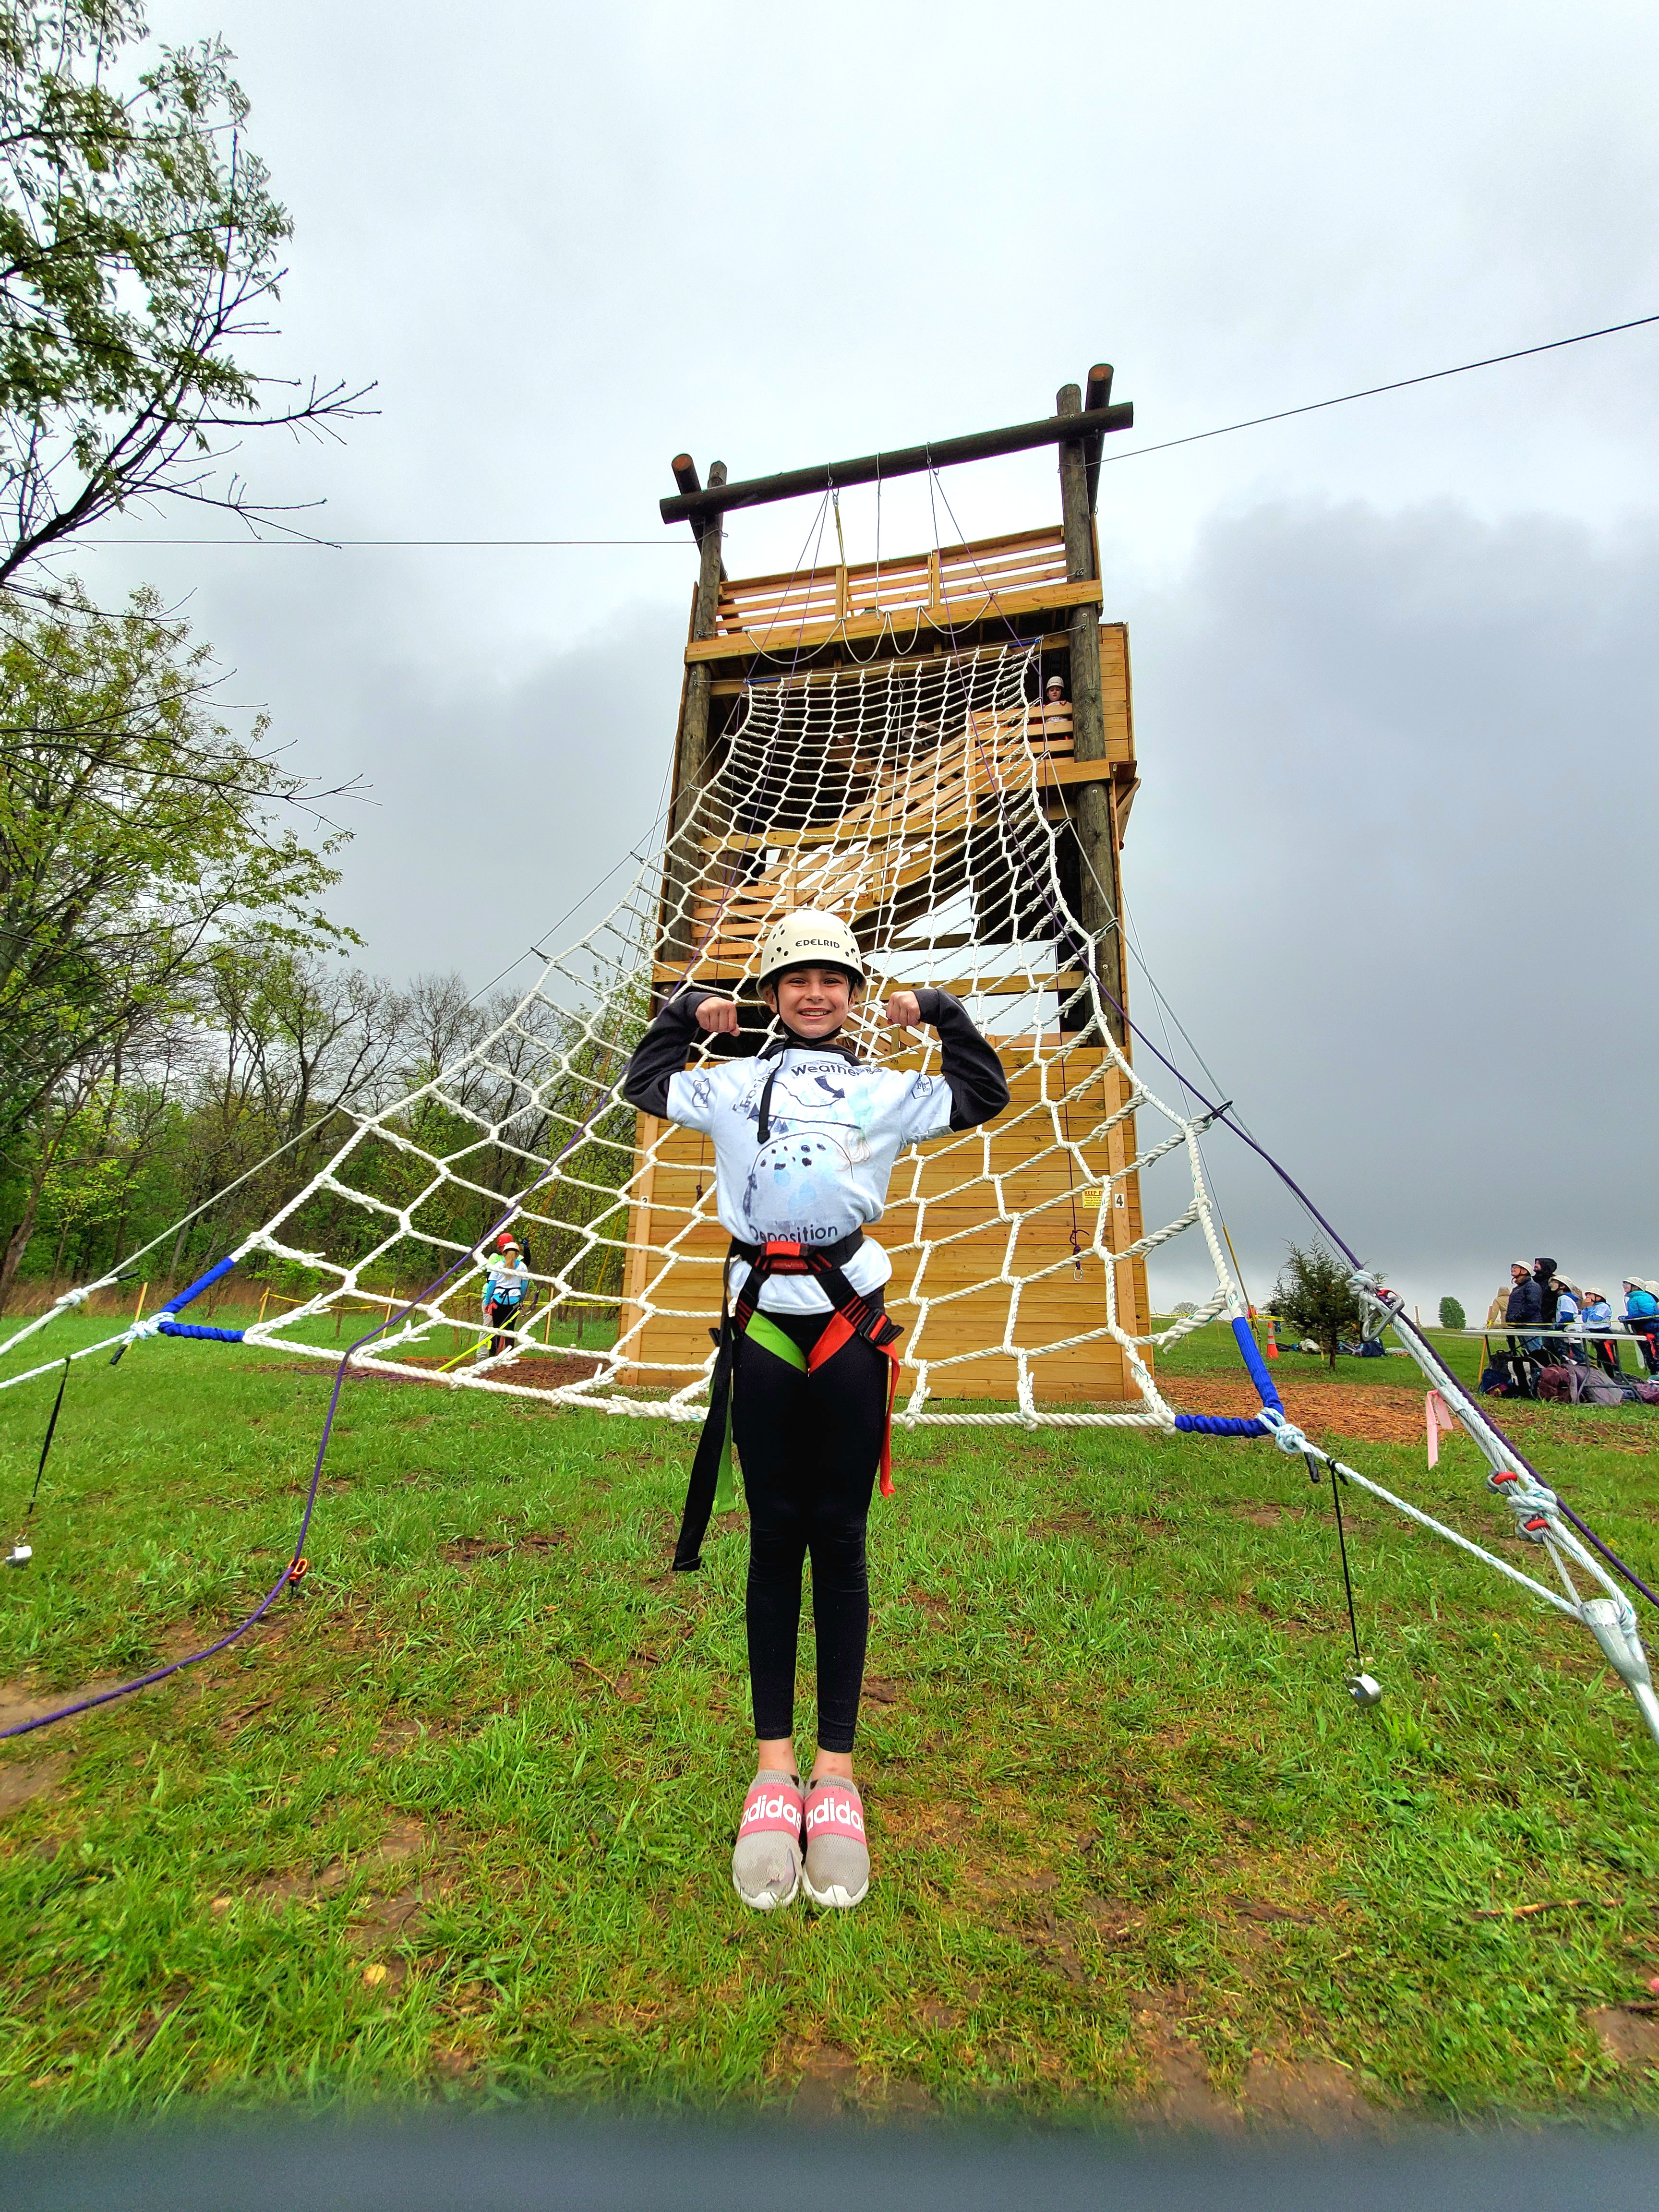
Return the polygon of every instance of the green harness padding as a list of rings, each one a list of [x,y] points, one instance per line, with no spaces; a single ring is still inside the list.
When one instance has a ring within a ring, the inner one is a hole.
[[[758,1309],[751,1315],[745,1334],[753,1341],[800,1372],[808,1372],[808,1359],[799,1346]],[[732,1396],[728,1396],[723,1447],[718,1469],[714,1510],[717,1514],[732,1510],[736,1504],[732,1441]]]

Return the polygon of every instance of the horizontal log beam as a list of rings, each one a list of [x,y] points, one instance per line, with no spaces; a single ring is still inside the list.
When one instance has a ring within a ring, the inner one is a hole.
[[[697,520],[708,514],[1015,453],[1065,441],[1097,437],[1133,427],[1133,404],[1123,402],[1060,417],[1057,416],[902,449],[804,468],[663,498],[659,505],[665,524]]]

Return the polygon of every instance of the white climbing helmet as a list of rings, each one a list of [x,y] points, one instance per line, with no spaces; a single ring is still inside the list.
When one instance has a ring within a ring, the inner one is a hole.
[[[763,985],[790,968],[813,965],[836,966],[845,969],[856,982],[865,981],[864,960],[853,933],[837,915],[804,908],[782,918],[767,933],[760,951],[758,981]]]

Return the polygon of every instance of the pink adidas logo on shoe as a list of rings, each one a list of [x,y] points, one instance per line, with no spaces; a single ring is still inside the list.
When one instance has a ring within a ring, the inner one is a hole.
[[[821,1827],[846,1831],[862,1838],[866,1833],[860,1803],[852,1793],[829,1789],[822,1791],[808,1804],[805,1814],[805,1824],[809,1837]]]
[[[779,1832],[799,1838],[801,1826],[801,1801],[799,1794],[792,1790],[772,1790],[759,1784],[751,1788],[741,1817],[738,1835]]]

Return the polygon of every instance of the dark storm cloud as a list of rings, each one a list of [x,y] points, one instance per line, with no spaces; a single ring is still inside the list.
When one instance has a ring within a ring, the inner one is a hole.
[[[1250,1124],[1350,1240],[1426,1307],[1445,1290],[1482,1309],[1512,1253],[1552,1252],[1581,1279],[1659,1269],[1659,1226],[1644,1137],[1658,1068],[1648,964],[1656,820],[1655,609],[1659,532],[1650,523],[1603,536],[1547,516],[1489,524],[1449,503],[1387,516],[1363,505],[1262,507],[1215,522],[1188,574],[1131,607],[1139,744],[1146,776],[1126,854],[1127,893],[1151,967]],[[1208,1146],[1247,1273],[1263,1288],[1300,1220],[1293,1205],[1230,1139]],[[1136,1010],[1162,1042],[1144,985]]]

